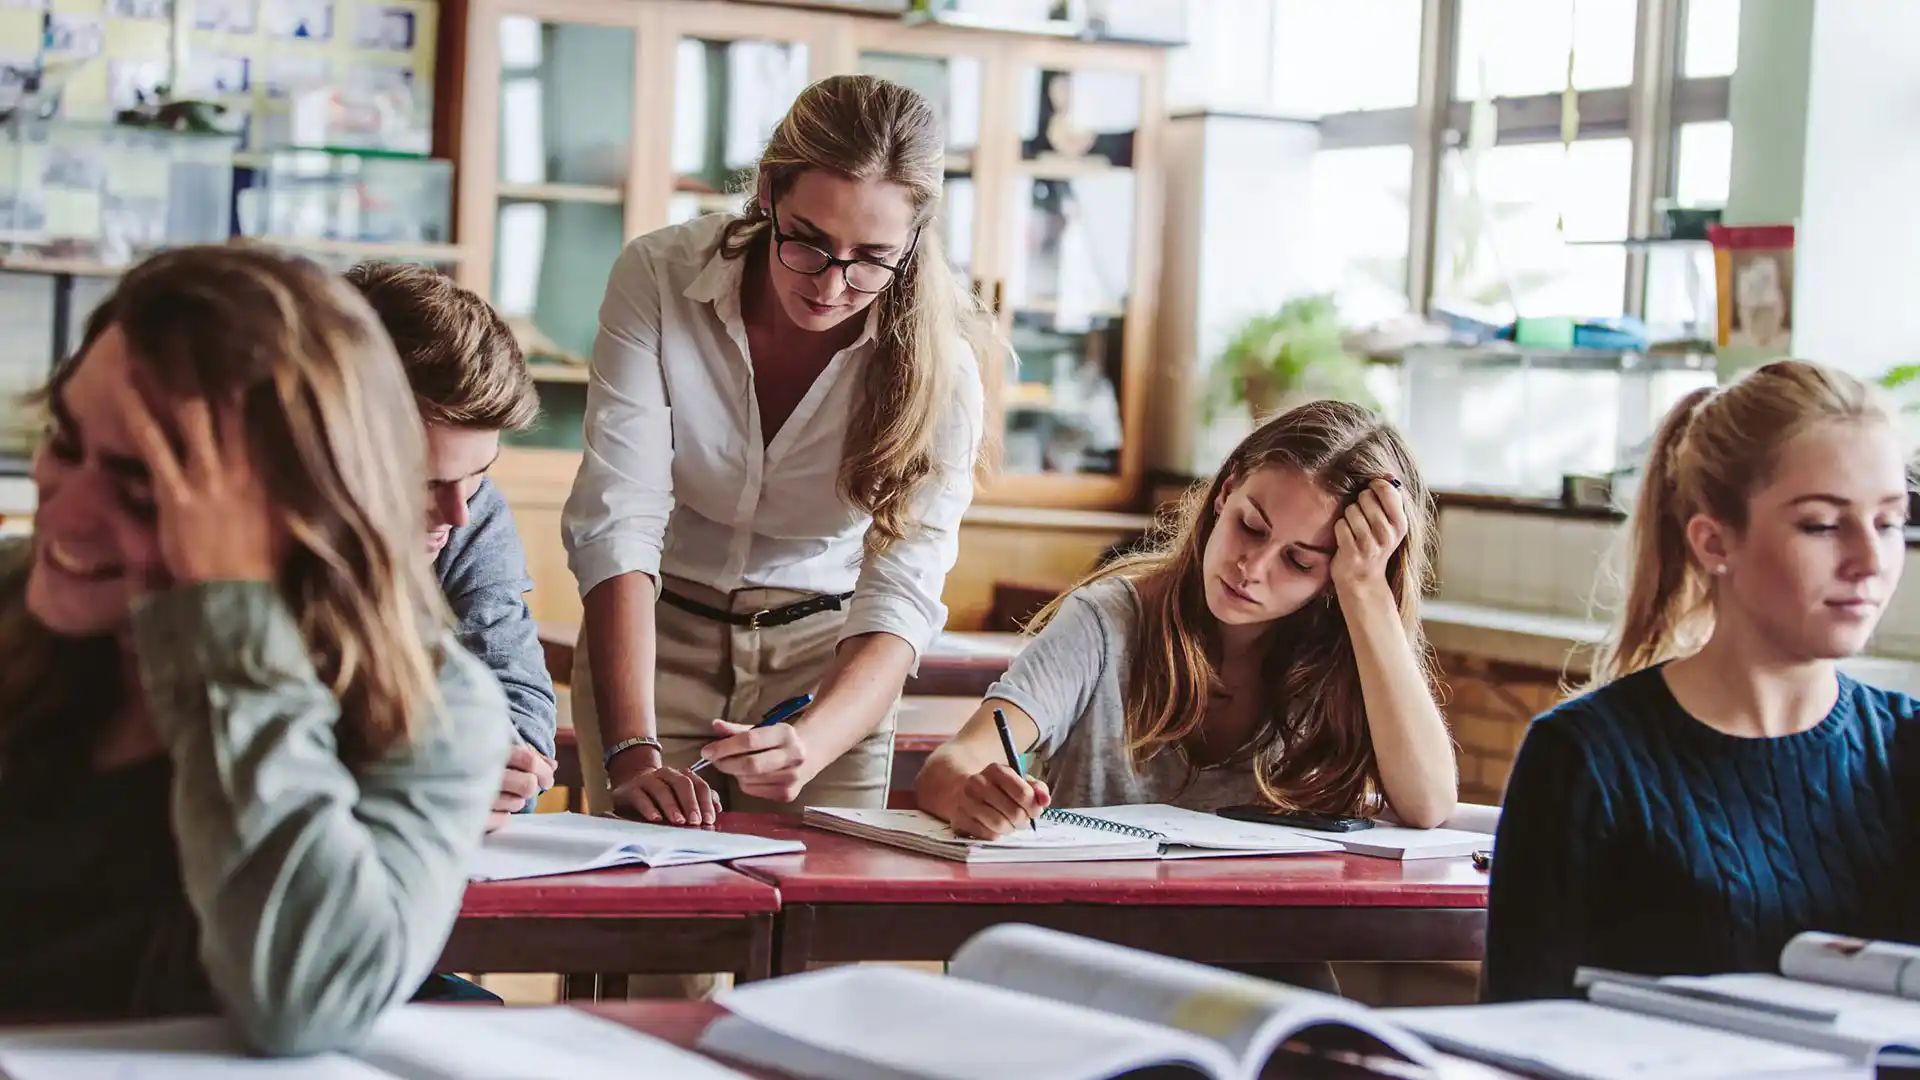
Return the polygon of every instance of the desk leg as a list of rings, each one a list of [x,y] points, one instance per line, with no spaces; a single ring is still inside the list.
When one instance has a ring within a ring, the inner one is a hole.
[[[752,917],[748,920],[750,936],[747,943],[747,953],[744,966],[734,973],[736,982],[744,983],[768,978],[773,972],[773,961],[776,945],[775,941],[778,923],[773,914]]]
[[[806,972],[812,959],[816,919],[816,911],[812,905],[783,905],[775,921],[773,976]]]

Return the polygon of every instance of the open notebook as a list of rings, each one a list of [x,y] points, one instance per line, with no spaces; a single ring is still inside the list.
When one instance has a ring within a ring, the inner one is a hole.
[[[1340,998],[1032,926],[1004,923],[975,935],[954,955],[949,976],[893,967],[847,966],[741,986],[718,998],[730,1012],[703,1034],[701,1049],[807,1080],[1113,1080],[1119,1078],[1254,1080],[1279,1050],[1372,1055],[1432,1066],[1435,1055],[1420,1041],[1363,1008]]]
[[[802,817],[805,824],[927,854],[970,863],[1048,862],[1275,855],[1340,851],[1340,846],[1330,840],[1160,804],[1144,804],[1072,811],[1048,810],[1034,829],[1020,829],[1000,839],[989,841],[962,838],[938,818],[919,810],[883,810],[807,807]]]
[[[1535,1002],[1470,1009],[1399,1009],[1394,1015],[1444,1049],[1545,1075],[1592,1080],[1645,1076],[1708,1077],[1799,1075],[1871,1075],[1877,1067],[1920,1068],[1920,947],[1802,932],[1785,945],[1780,960],[1782,975],[1751,973],[1656,978],[1583,968],[1578,975],[1589,1001]]]
[[[0,1033],[0,1075],[12,1080],[460,1080],[577,1080],[607,1076],[662,1077],[677,1080],[746,1080],[739,1073],[665,1042],[565,1007],[499,1009],[441,1005],[408,1005],[381,1019],[363,1050],[351,1055],[330,1053],[288,1060],[247,1057],[222,1021],[202,1019],[22,1029]]]
[[[675,827],[569,813],[517,815],[508,824],[485,838],[469,865],[469,880],[490,881],[546,876],[632,865],[664,867],[804,851],[804,843],[695,828]]]

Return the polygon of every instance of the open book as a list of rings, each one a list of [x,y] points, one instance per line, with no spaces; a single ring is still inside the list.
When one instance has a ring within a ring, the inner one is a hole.
[[[1036,829],[1020,829],[994,841],[963,838],[938,818],[919,810],[883,810],[807,807],[802,817],[805,824],[927,854],[970,863],[1048,862],[1277,855],[1341,850],[1332,840],[1158,804],[1146,804],[1071,811],[1047,810]]]
[[[1421,1041],[1344,999],[1031,926],[1004,923],[975,935],[955,954],[948,977],[911,969],[871,966],[838,967],[734,988],[718,999],[731,1013],[708,1027],[701,1049],[810,1080],[1107,1080],[1119,1077],[1254,1080],[1278,1051],[1396,1058],[1430,1068],[1435,1056]]]
[[[565,1007],[499,1009],[449,1005],[408,1005],[380,1020],[365,1047],[353,1055],[331,1053],[296,1059],[266,1059],[247,1056],[222,1021],[202,1019],[18,1029],[0,1033],[0,1075],[12,1080],[315,1080],[574,1080],[602,1076],[670,1077],[676,1080],[746,1080],[741,1074],[668,1043]]]
[[[675,827],[569,813],[519,815],[485,838],[469,864],[469,880],[490,881],[545,876],[631,865],[663,867],[746,858],[805,850],[802,842],[684,827]]]
[[[1781,974],[1739,973],[1708,976],[1646,977],[1583,967],[1577,977],[1589,1001],[1532,1002],[1478,1008],[1394,1010],[1394,1015],[1441,1047],[1460,1054],[1541,1073],[1584,1080],[1648,1075],[1649,1060],[1668,1076],[1868,1075],[1876,1067],[1920,1068],[1920,947],[1802,932],[1782,949]]]

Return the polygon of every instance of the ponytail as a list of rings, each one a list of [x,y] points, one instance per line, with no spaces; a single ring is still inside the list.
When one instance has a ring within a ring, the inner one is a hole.
[[[1889,423],[1890,413],[1871,387],[1850,375],[1807,362],[1787,360],[1765,364],[1721,389],[1703,388],[1689,393],[1664,418],[1650,450],[1636,504],[1625,529],[1626,567],[1623,609],[1595,661],[1586,689],[1595,689],[1625,675],[1687,655],[1706,642],[1714,627],[1711,579],[1696,566],[1686,533],[1689,520],[1702,513],[1736,531],[1747,527],[1749,498],[1768,480],[1783,447],[1813,425],[1825,423]]]
[[[1682,653],[1683,634],[1704,618],[1710,622],[1705,589],[1694,570],[1685,528],[1692,511],[1681,491],[1678,456],[1688,450],[1687,438],[1696,413],[1716,390],[1704,386],[1685,395],[1662,420],[1649,452],[1633,510],[1625,528],[1625,597],[1620,617],[1597,655],[1586,689],[1595,689],[1629,673],[1667,661]]]

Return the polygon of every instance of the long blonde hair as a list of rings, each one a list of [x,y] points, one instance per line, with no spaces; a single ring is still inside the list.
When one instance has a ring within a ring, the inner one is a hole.
[[[880,554],[915,528],[914,496],[938,467],[935,438],[942,408],[952,399],[959,374],[949,353],[951,343],[963,340],[983,363],[995,350],[993,332],[978,302],[952,273],[934,222],[941,196],[945,161],[945,138],[930,102],[909,88],[870,76],[841,74],[805,88],[773,132],[757,166],[753,191],[765,186],[777,196],[788,190],[803,171],[821,169],[856,180],[878,179],[900,184],[911,193],[919,237],[912,255],[874,302],[879,307],[878,348],[865,368],[865,379],[848,427],[838,481],[841,495],[873,518],[865,541],[868,554]],[[757,198],[749,198],[743,217],[728,224],[721,249],[736,259],[772,237],[768,214]]]
[[[1434,515],[1431,499],[1403,437],[1384,419],[1360,405],[1324,399],[1303,405],[1268,420],[1233,449],[1208,487],[1196,487],[1146,550],[1121,557],[1089,576],[1081,585],[1112,576],[1130,580],[1141,604],[1124,698],[1129,755],[1136,764],[1184,747],[1201,728],[1218,681],[1219,634],[1205,598],[1203,555],[1219,516],[1218,505],[1227,486],[1269,466],[1294,469],[1343,503],[1377,477],[1400,479],[1410,521],[1407,539],[1390,558],[1385,573],[1406,633],[1431,687],[1433,679],[1418,607],[1430,573]],[[1334,814],[1372,813],[1381,809],[1380,787],[1350,634],[1336,598],[1330,593],[1278,621],[1262,668],[1275,721],[1265,726],[1253,744],[1255,776],[1263,797],[1276,806]],[[1053,616],[1060,599],[1036,616],[1036,629]]]
[[[204,246],[170,250],[133,267],[93,314],[79,352],[56,369],[47,389],[51,401],[109,326],[121,329],[132,361],[172,396],[241,401],[251,457],[261,471],[292,538],[278,587],[297,621],[321,679],[342,705],[337,731],[343,755],[354,760],[378,756],[408,739],[421,706],[437,701],[440,632],[451,620],[422,548],[425,517],[424,442],[413,396],[392,345],[365,300],[335,274],[304,258],[255,247]],[[10,659],[0,686],[0,747],[11,758],[18,736],[45,746],[52,726],[92,723],[78,708],[111,710],[121,705],[123,690],[99,664],[114,653],[110,641],[63,641],[19,611],[16,594],[25,572],[13,569],[0,619],[0,651]]]
[[[1625,529],[1624,599],[1618,617],[1598,654],[1585,689],[1596,689],[1618,678],[1693,653],[1712,635],[1713,617],[1708,578],[1696,564],[1685,532],[1692,517],[1703,513],[1738,531],[1747,525],[1749,496],[1768,481],[1782,447],[1812,426],[1830,422],[1886,422],[1889,416],[1874,390],[1852,376],[1811,363],[1787,360],[1765,364],[1721,389],[1701,388],[1686,395],[1667,413],[1651,445],[1633,510]]]

